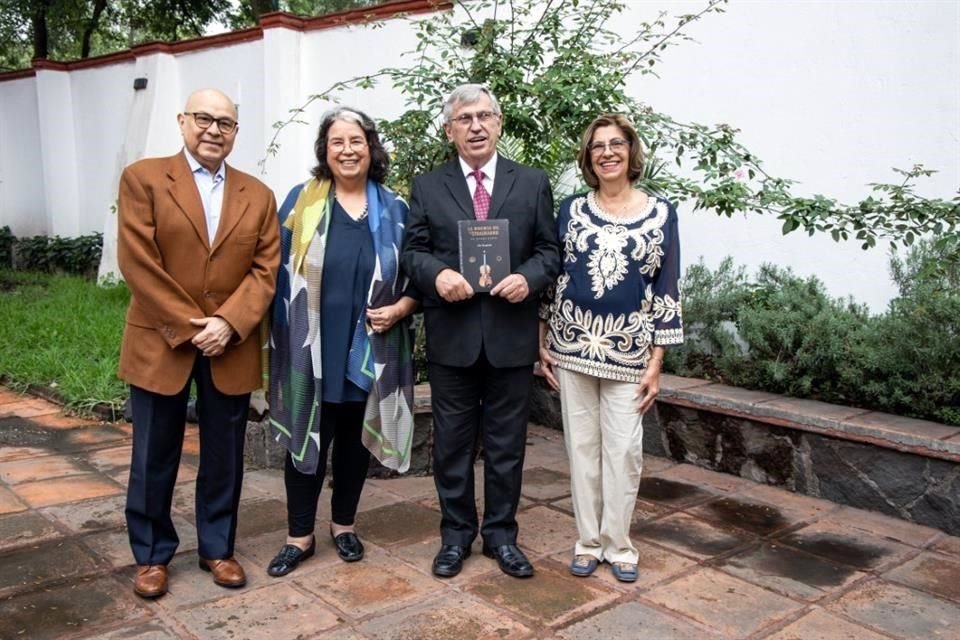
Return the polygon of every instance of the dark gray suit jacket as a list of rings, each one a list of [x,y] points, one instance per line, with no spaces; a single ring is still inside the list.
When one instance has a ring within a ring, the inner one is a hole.
[[[447,267],[459,271],[458,220],[474,219],[472,198],[457,158],[413,181],[410,211],[401,261],[403,267],[421,293],[426,332],[428,361],[447,366],[465,367],[475,363],[483,347],[488,361],[495,367],[515,367],[529,365],[538,360],[538,306],[541,292],[554,281],[560,270],[560,256],[556,236],[552,193],[546,172],[525,166],[499,156],[488,218],[509,219],[511,270],[526,277],[530,293],[524,301],[515,304],[485,293],[477,293],[470,300],[454,303],[445,302],[436,292],[435,281],[438,274]]]

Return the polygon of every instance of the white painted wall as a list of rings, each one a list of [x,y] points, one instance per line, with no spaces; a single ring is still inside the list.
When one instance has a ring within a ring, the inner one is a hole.
[[[844,1],[733,1],[725,14],[710,16],[689,28],[696,41],[668,50],[657,77],[633,78],[630,93],[680,120],[707,124],[726,123],[741,129],[741,140],[761,159],[771,174],[796,180],[799,195],[822,194],[852,203],[869,194],[869,182],[899,182],[891,167],[907,169],[919,161],[941,172],[923,183],[920,194],[950,199],[960,186],[960,3],[950,1],[848,0]],[[834,295],[850,295],[879,311],[896,292],[888,274],[886,245],[864,252],[855,241],[838,244],[823,234],[810,237],[798,232],[783,237],[777,219],[751,215],[728,219],[687,207],[680,217],[684,262],[690,263],[702,256],[713,267],[727,254],[752,268],[766,261],[793,268],[798,273],[819,276]],[[631,3],[631,14],[650,20],[660,3]],[[703,4],[695,2],[672,2],[673,13],[692,12]]]
[[[39,130],[36,83],[34,78],[25,78],[0,83],[0,228],[8,224],[14,232],[21,235],[45,234],[48,230]]]
[[[951,198],[960,184],[960,3],[951,1],[852,0],[845,2],[732,0],[725,14],[710,16],[689,28],[697,40],[666,51],[659,78],[633,78],[629,88],[635,96],[681,120],[732,124],[772,174],[799,180],[798,193],[821,193],[853,202],[866,194],[866,182],[894,180],[889,168],[922,162],[942,172],[922,185],[925,195]],[[17,234],[106,232],[105,267],[110,270],[115,220],[110,213],[121,168],[138,157],[176,153],[181,143],[174,116],[192,90],[211,85],[227,91],[240,105],[240,132],[230,163],[253,174],[273,133],[272,124],[339,80],[408,62],[400,54],[415,47],[414,31],[407,20],[396,19],[375,28],[364,24],[301,33],[283,28],[266,29],[262,40],[177,55],[153,53],[129,62],[69,73],[42,71],[35,78],[0,82],[0,225],[9,224]],[[894,292],[886,271],[887,255],[883,248],[863,253],[856,244],[836,244],[824,237],[781,236],[778,221],[755,216],[728,218],[681,209],[684,262],[688,264],[702,257],[713,266],[727,254],[752,267],[766,261],[793,267],[798,273],[818,275],[835,295],[850,295],[881,310]],[[264,179],[281,200],[292,185],[306,178],[314,161],[312,147],[319,115],[330,103],[315,103],[301,116],[309,125],[294,125],[280,133],[280,155],[269,159]],[[396,90],[382,84],[371,91],[347,93],[342,100],[381,119],[398,115],[404,105]],[[665,8],[673,15],[701,8],[701,2],[665,1],[631,2],[622,22],[624,32]],[[148,90],[133,92],[133,78],[149,77]],[[57,103],[40,104],[38,96],[57,96]]]

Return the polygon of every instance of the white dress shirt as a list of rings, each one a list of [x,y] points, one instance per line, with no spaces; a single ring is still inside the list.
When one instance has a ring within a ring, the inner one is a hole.
[[[489,161],[479,169],[484,173],[483,182],[487,192],[492,198],[498,154],[495,152]],[[465,162],[463,158],[459,157],[460,165],[466,179],[471,197],[473,198],[476,188],[476,180],[472,174],[473,168]]]
[[[185,148],[184,154],[190,167],[203,205],[209,243],[212,247],[219,224],[221,215],[225,180],[225,164],[221,163],[220,167],[213,174],[199,163]]]

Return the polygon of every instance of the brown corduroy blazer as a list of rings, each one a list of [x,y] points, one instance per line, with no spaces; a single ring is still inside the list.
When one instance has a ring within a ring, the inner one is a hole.
[[[190,324],[189,319],[218,315],[231,324],[237,333],[222,355],[210,359],[215,387],[225,394],[237,395],[253,391],[261,385],[259,324],[272,302],[279,263],[279,231],[274,194],[260,181],[227,165],[222,210],[216,237],[210,246],[201,198],[183,152],[170,157],[143,159],[127,167],[122,173],[119,190],[118,264],[132,295],[121,347],[119,377],[131,384],[162,395],[173,395],[183,390],[199,352],[190,341],[201,329]]]

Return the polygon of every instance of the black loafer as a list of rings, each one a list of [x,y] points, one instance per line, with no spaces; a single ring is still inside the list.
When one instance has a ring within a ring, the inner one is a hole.
[[[364,555],[364,548],[360,540],[354,532],[346,532],[335,536],[332,535],[334,541],[337,554],[344,562],[355,562],[361,560]]]
[[[485,556],[496,559],[499,567],[503,572],[511,576],[519,578],[531,577],[535,572],[532,565],[523,553],[515,544],[509,544],[492,547],[484,547],[483,552]]]
[[[462,569],[464,560],[470,556],[471,551],[469,547],[464,547],[456,545],[442,545],[440,550],[435,557],[433,561],[432,570],[434,574],[440,577],[452,577],[458,575]]]
[[[292,544],[285,544],[274,558],[269,563],[267,571],[270,576],[279,577],[286,575],[294,570],[300,562],[313,556],[315,552],[315,538],[313,538],[309,547],[305,551]]]

